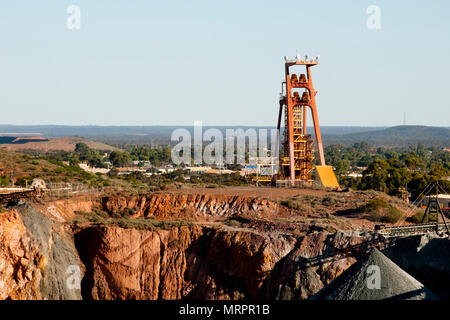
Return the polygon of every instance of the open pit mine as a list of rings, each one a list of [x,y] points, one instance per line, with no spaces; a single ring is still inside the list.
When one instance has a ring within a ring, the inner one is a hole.
[[[428,196],[428,205],[423,216],[429,223],[408,222],[418,208],[408,202],[381,192],[341,190],[332,166],[326,165],[319,125],[311,69],[320,60],[299,57],[285,60],[285,76],[279,101],[277,132],[279,137],[281,121],[284,117],[284,128],[278,172],[274,172],[274,159],[258,159],[254,168],[269,168],[270,175],[257,173],[252,181],[258,186],[206,188],[193,184],[174,184],[162,190],[140,194],[132,188],[127,191],[86,190],[71,184],[47,189],[44,180],[35,179],[30,188],[0,192],[0,299],[171,300],[175,299],[198,300],[317,300],[444,299],[450,296],[450,251],[449,228],[437,197]],[[313,139],[306,131],[307,110],[312,114],[319,164],[314,166]],[[293,74],[291,67],[306,67],[306,74]],[[391,220],[390,214],[400,215],[401,219]],[[313,175],[321,185],[314,184]]]
[[[368,199],[381,196],[404,212],[409,210],[408,204],[380,193],[368,192],[342,192],[306,189],[235,187],[221,190],[181,189],[150,194],[79,195],[68,198],[46,196],[16,199],[5,204],[0,217],[0,299],[247,299],[254,300],[277,299],[331,299],[448,298],[450,285],[449,258],[450,240],[430,232],[400,237],[386,237],[374,231],[375,222],[362,214],[364,204]],[[373,296],[360,287],[366,285],[363,277],[369,259],[380,261],[380,268],[385,268],[381,281],[385,290]],[[348,278],[343,289],[341,275]],[[409,283],[397,284],[401,279],[408,279]]]

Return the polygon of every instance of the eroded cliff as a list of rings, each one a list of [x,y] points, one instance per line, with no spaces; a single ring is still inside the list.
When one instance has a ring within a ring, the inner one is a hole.
[[[160,195],[122,197],[120,196],[89,199],[71,199],[37,203],[21,203],[0,214],[0,298],[10,299],[306,299],[314,294],[348,268],[369,245],[381,246],[373,241],[372,234],[367,232],[349,231],[331,232],[303,212],[295,212],[267,199],[230,196],[186,195]],[[392,259],[402,261],[404,269],[423,267],[426,261],[414,265],[394,246],[389,251]],[[137,227],[124,227],[116,223],[117,218],[128,221],[145,221]],[[84,218],[101,213],[101,218],[75,223],[81,211]],[[408,248],[425,245],[412,241]],[[178,223],[179,219],[190,220],[190,224]],[[447,272],[446,267],[436,268],[437,272]],[[325,216],[326,221],[340,222]]]

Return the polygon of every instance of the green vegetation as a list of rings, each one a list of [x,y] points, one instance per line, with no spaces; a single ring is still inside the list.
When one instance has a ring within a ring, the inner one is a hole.
[[[122,151],[103,151],[91,149],[86,143],[77,143],[73,152],[55,151],[44,153],[37,151],[30,151],[25,154],[16,153],[4,161],[0,158],[0,186],[10,185],[9,177],[12,170],[17,185],[24,186],[38,177],[50,182],[65,182],[76,181],[93,186],[111,186],[119,184],[125,188],[134,189],[140,192],[162,189],[169,185],[193,184],[213,188],[224,186],[235,186],[253,184],[251,180],[236,173],[231,174],[193,173],[184,169],[184,165],[176,166],[170,162],[170,146],[145,146],[121,145]],[[390,195],[400,196],[400,188],[407,187],[413,201],[431,181],[439,181],[442,188],[450,191],[450,181],[443,178],[450,176],[450,153],[438,148],[427,148],[421,144],[406,148],[374,148],[362,141],[351,146],[331,145],[325,148],[326,161],[333,166],[341,185],[357,190],[372,190],[384,192]],[[78,167],[82,161],[93,167],[100,168],[113,167],[108,175],[88,173]],[[140,167],[146,167],[146,171],[120,174],[120,167],[134,166],[133,161]],[[158,166],[170,166],[174,168],[173,172],[160,174]],[[240,170],[240,165],[227,165],[230,170]],[[348,176],[352,171],[363,176],[355,178]],[[333,205],[334,199],[327,199],[325,205]],[[295,203],[285,204],[289,207],[296,207]]]
[[[336,168],[336,173],[341,184],[357,190],[373,190],[385,192],[391,195],[400,195],[399,188],[407,186],[408,190],[412,195],[414,200],[430,182],[436,181],[440,181],[440,185],[445,189],[450,191],[450,182],[442,178],[450,176],[450,152],[445,151],[435,148],[426,148],[420,144],[414,147],[404,148],[381,148],[373,149],[366,143],[357,143],[350,147],[346,147],[339,145],[332,145],[325,148],[325,154],[327,162]],[[362,177],[358,178],[347,177],[347,174],[352,171],[362,173]]]
[[[75,149],[74,154],[68,155],[68,161],[73,165],[75,165],[82,161],[86,162],[89,166],[93,167],[102,168],[106,168],[106,164],[104,163],[103,158],[100,154],[98,150],[94,150],[88,147],[88,145],[84,143],[77,143]]]
[[[141,162],[148,161],[154,165],[159,166],[163,164],[169,164],[170,162],[171,152],[169,147],[151,148],[144,146],[138,146],[136,147],[128,147],[127,150],[129,152],[131,160],[137,160]]]
[[[384,216],[382,220],[384,222],[391,223],[395,223],[401,220],[403,216],[402,212],[398,209],[392,206],[390,206]]]
[[[424,210],[418,210],[414,215],[406,219],[406,221],[414,223],[421,223],[425,212]],[[428,221],[423,221],[426,222]]]
[[[376,197],[367,202],[366,209],[368,212],[372,212],[381,210],[389,207],[389,205],[385,199],[378,197]]]
[[[4,187],[9,186],[10,182],[10,180],[8,176],[6,175],[0,175],[0,187]]]
[[[76,165],[64,164],[60,157],[63,153],[55,153],[50,158],[43,155],[35,155],[23,154],[15,152],[5,151],[0,151],[0,168],[3,172],[0,175],[0,186],[6,187],[11,185],[10,174],[11,172],[14,181],[14,185],[24,187],[30,185],[34,178],[41,178],[47,182],[52,182],[56,183],[63,182],[77,182],[94,187],[102,187],[111,184],[111,179],[104,175],[97,175],[85,171]]]
[[[395,223],[402,219],[403,215],[401,211],[397,208],[391,205],[384,199],[380,197],[376,197],[367,202],[365,211],[369,214],[372,220],[383,222],[391,223]]]
[[[246,185],[253,182],[248,181],[245,177],[241,176],[237,171],[236,173],[226,174],[219,175],[219,174],[204,173],[196,174],[192,174],[190,177],[189,183],[194,184],[206,184],[210,187],[223,186],[233,186]]]
[[[287,199],[289,200],[284,200],[280,201],[280,204],[290,209],[298,210],[302,211],[306,209],[305,204],[301,201],[299,201],[295,199]]]
[[[197,173],[193,174],[188,172],[187,170],[179,169],[166,173],[150,175],[146,175],[141,172],[134,172],[124,175],[119,176],[117,171],[113,169],[109,172],[108,176],[117,178],[133,184],[137,186],[157,187],[161,188],[168,185],[173,185],[174,183],[181,184],[188,184],[203,185],[209,188],[215,188],[221,186],[236,186],[248,184],[248,181],[238,173],[224,174],[223,175],[207,173]]]
[[[324,140],[336,142],[343,144],[350,145],[356,142],[364,141],[374,145],[389,147],[397,147],[415,145],[419,142],[431,147],[448,147],[448,143],[450,139],[450,128],[421,126],[415,126],[409,125],[407,126],[398,126],[377,130],[362,130],[363,132],[330,135],[326,135]]]
[[[115,151],[114,151],[110,153],[109,159],[114,167],[126,167],[132,165],[131,158],[129,154],[125,152]]]

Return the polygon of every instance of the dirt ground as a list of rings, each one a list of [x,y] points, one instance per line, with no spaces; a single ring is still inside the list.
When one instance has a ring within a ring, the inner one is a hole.
[[[370,191],[352,191],[346,192],[332,191],[304,188],[286,188],[243,186],[222,187],[214,188],[183,186],[180,188],[172,189],[156,192],[160,194],[195,194],[223,196],[234,196],[263,199],[272,201],[279,204],[281,208],[287,208],[290,213],[288,216],[295,216],[295,219],[289,219],[283,222],[288,224],[292,223],[301,222],[309,224],[316,223],[323,226],[332,225],[342,230],[357,230],[364,229],[372,230],[376,224],[381,224],[372,215],[365,212],[365,207],[368,201],[376,197],[380,197],[384,199],[391,205],[400,210],[403,216],[395,225],[408,225],[406,218],[414,215],[417,209],[413,206],[407,204],[399,199],[380,192]],[[279,219],[285,219],[285,214],[278,212],[275,216],[280,215]],[[264,218],[274,221],[274,214]],[[387,225],[392,225],[391,223],[383,222]]]
[[[376,224],[381,224],[377,215],[366,212],[366,203],[376,197],[382,197],[391,205],[399,209],[403,216],[398,225],[409,224],[405,219],[415,213],[415,208],[394,197],[376,191],[354,191],[342,192],[312,189],[241,186],[209,188],[183,185],[148,194],[148,196],[159,195],[163,198],[159,200],[158,210],[168,211],[167,220],[186,219],[202,224],[229,224],[234,227],[255,229],[260,231],[275,230],[291,233],[296,232],[309,232],[313,230],[328,230],[332,233],[336,230],[373,230]],[[129,205],[135,207],[141,194],[128,195],[136,199],[126,204],[126,194],[115,193],[108,196],[118,197],[116,202],[122,200],[124,206]],[[95,199],[79,196],[69,200],[69,202],[91,201]],[[204,195],[210,197],[202,198],[177,198],[176,195]],[[264,203],[257,211],[251,209],[255,199],[257,203]],[[233,211],[232,217],[222,215],[225,209]],[[168,195],[174,195],[173,200],[164,197]],[[201,210],[210,210],[209,215]],[[223,203],[229,197],[229,204]],[[234,197],[241,198],[237,202]],[[201,205],[194,201],[201,201]],[[211,196],[217,198],[211,200]],[[383,222],[387,225],[391,224]]]
[[[291,188],[260,187],[252,186],[239,186],[214,188],[196,187],[187,187],[183,186],[182,188],[174,190],[169,190],[158,192],[160,193],[193,194],[208,194],[213,195],[236,196],[242,196],[256,198],[262,198],[270,200],[285,200],[300,195],[325,196],[329,194],[337,194],[340,192],[334,192],[330,191],[309,189]]]

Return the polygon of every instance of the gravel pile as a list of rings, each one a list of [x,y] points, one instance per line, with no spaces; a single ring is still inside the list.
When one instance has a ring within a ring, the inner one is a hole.
[[[309,299],[314,300],[383,300],[387,299],[398,300],[435,300],[436,296],[410,275],[403,270],[378,250],[374,248],[366,256],[355,263],[339,276],[316,294]]]
[[[61,228],[47,217],[27,203],[23,203],[13,207],[20,212],[22,220],[32,238],[39,244],[40,252],[44,255],[46,263],[43,272],[43,277],[40,284],[40,290],[45,300],[79,300],[82,298],[80,290],[72,289],[67,286],[67,280],[70,275],[68,271],[69,266],[80,266],[81,264],[78,257],[78,253],[69,234],[63,231],[59,231]]]

